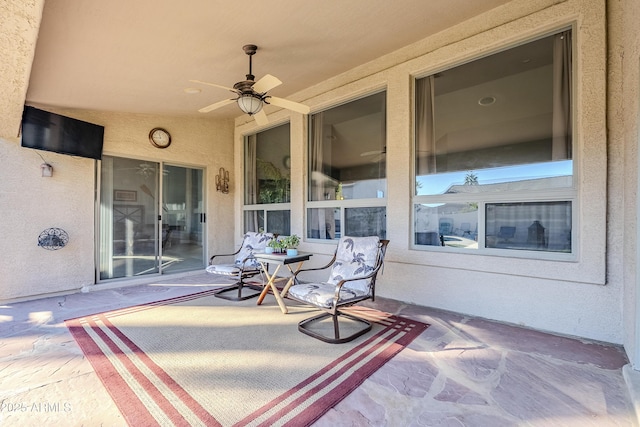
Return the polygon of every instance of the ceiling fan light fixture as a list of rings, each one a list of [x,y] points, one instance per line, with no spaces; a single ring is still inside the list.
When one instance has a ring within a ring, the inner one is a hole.
[[[237,103],[240,109],[244,112],[250,115],[257,113],[262,109],[263,105],[262,99],[259,95],[252,93],[244,93],[237,99]]]
[[[260,127],[269,123],[267,116],[263,108],[265,104],[269,104],[292,111],[304,114],[309,114],[310,108],[306,105],[285,99],[267,95],[268,91],[282,84],[282,82],[277,77],[267,74],[255,82],[255,77],[252,72],[252,57],[256,52],[258,48],[256,45],[246,45],[242,48],[249,57],[249,72],[246,76],[246,80],[235,83],[232,88],[211,83],[195,80],[189,80],[192,82],[211,86],[231,91],[239,97],[223,100],[209,105],[198,110],[200,113],[206,113],[236,102],[241,111],[253,117],[256,122]]]

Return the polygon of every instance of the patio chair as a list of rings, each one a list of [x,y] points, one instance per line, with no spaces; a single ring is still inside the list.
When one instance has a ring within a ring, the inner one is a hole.
[[[471,237],[471,228],[470,223],[461,223],[460,227],[458,230],[458,235],[462,237],[469,236],[467,237]]]
[[[439,231],[441,235],[445,236],[450,235],[453,231],[453,220],[449,218],[440,218],[439,223]]]
[[[262,290],[261,286],[244,283],[246,279],[262,273],[261,265],[253,256],[253,252],[263,252],[269,241],[274,238],[273,234],[265,233],[247,232],[244,236],[241,247],[236,252],[229,254],[217,254],[210,257],[209,266],[205,269],[209,273],[235,277],[238,280],[232,286],[226,287],[215,293],[215,297],[236,301],[243,300],[258,296]],[[214,259],[226,256],[235,256],[235,260],[233,264],[215,264]],[[243,290],[248,288],[256,292],[243,293]]]
[[[324,311],[324,313],[301,321],[298,325],[299,331],[310,336],[329,343],[344,343],[352,340],[371,330],[371,322],[342,311],[342,309],[368,299],[375,300],[375,283],[378,272],[382,267],[389,240],[380,240],[377,236],[365,237],[352,237],[344,236],[339,241],[334,256],[328,264],[322,267],[301,270],[294,275],[294,285],[288,290],[288,297],[294,300],[308,304]],[[323,270],[331,267],[328,282],[314,282],[302,283],[299,279],[304,272]],[[322,327],[318,328],[320,321],[332,318],[332,332],[322,333]],[[348,321],[350,329],[355,325],[355,331],[345,336],[341,333],[341,322],[344,329]],[[350,319],[343,322],[339,321],[340,317]]]
[[[501,226],[498,234],[497,235],[498,239],[499,238],[503,240],[501,241],[505,243],[510,242],[510,239],[514,238],[516,230],[516,226]]]

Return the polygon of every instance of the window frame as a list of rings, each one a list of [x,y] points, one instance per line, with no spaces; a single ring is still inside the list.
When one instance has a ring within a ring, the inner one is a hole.
[[[582,154],[579,149],[577,120],[579,102],[577,92],[577,62],[579,53],[577,49],[577,30],[575,24],[563,26],[531,36],[519,41],[503,45],[490,51],[428,70],[411,76],[411,86],[412,102],[411,113],[412,117],[411,172],[410,222],[409,249],[415,251],[437,252],[481,256],[489,256],[575,262],[579,260],[580,253],[579,240],[580,222],[579,224],[580,194],[578,186],[580,173],[579,162]],[[417,125],[416,110],[416,100],[417,80],[509,50],[568,30],[572,31],[572,50],[571,123],[573,131],[572,136],[572,186],[563,188],[552,188],[536,190],[499,192],[460,193],[429,195],[417,195],[416,136]],[[571,203],[572,208],[571,219],[571,252],[567,253],[560,252],[486,247],[486,205],[496,203],[558,202],[565,201]],[[477,233],[478,248],[474,249],[427,245],[418,245],[415,238],[416,204],[463,203],[477,203]]]
[[[315,114],[321,113],[359,100],[376,94],[385,93],[384,116],[384,131],[385,146],[388,141],[387,125],[388,117],[388,88],[384,86],[347,98],[318,110],[308,115],[307,120],[307,146],[305,151],[307,158],[305,166],[304,201],[304,222],[303,226],[304,234],[303,241],[312,243],[331,244],[336,244],[339,239],[325,239],[309,237],[307,232],[309,224],[309,209],[329,208],[340,210],[340,217],[341,230],[345,230],[345,210],[349,208],[360,208],[381,207],[385,207],[385,230],[388,230],[387,207],[389,186],[388,177],[387,162],[385,162],[385,173],[384,175],[385,187],[384,197],[378,198],[371,198],[319,200],[315,201],[310,200],[310,188],[308,176],[310,176],[311,160],[311,147],[313,136],[313,128],[312,121]]]
[[[246,212],[251,211],[261,211],[264,219],[264,232],[271,232],[268,228],[269,220],[268,213],[272,211],[288,211],[291,216],[291,201],[278,203],[259,203],[247,204],[246,199],[247,184],[246,177],[246,165],[247,147],[248,139],[252,136],[256,136],[261,133],[274,129],[281,126],[289,126],[289,152],[284,156],[291,159],[291,124],[288,120],[284,122],[274,123],[272,126],[247,133],[242,135],[242,161],[243,181],[242,194],[242,229],[243,233],[247,231],[247,225],[245,219]],[[289,180],[289,193],[291,193],[291,175]],[[291,170],[289,165],[289,173],[291,174]]]

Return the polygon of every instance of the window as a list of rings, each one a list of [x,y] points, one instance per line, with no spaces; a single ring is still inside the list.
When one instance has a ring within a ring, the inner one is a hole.
[[[486,203],[486,247],[559,252],[569,252],[571,247],[571,202],[560,202],[491,203]]]
[[[312,239],[338,239],[342,234],[356,236],[378,235],[382,238],[386,237],[386,92],[380,92],[310,116],[309,170],[306,237]]]
[[[290,235],[290,125],[286,124],[245,137],[245,156],[244,231],[257,231],[261,230],[282,235]]]
[[[415,175],[413,248],[443,246],[465,250],[528,250],[548,252],[571,252],[572,204],[576,196],[573,181],[571,93],[572,84],[571,31],[564,31],[463,65],[416,80]]]

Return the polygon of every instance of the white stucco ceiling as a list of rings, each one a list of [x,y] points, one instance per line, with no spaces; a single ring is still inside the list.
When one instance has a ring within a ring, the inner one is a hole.
[[[299,0],[258,0],[241,2],[234,0],[116,0],[102,1],[46,0],[27,97],[28,103],[69,108],[169,115],[198,114],[197,109],[233,95],[221,89],[192,84],[190,78],[230,86],[246,77],[249,62],[241,47],[246,44],[256,44],[260,48],[253,58],[253,72],[257,80],[268,72],[284,82],[268,94],[285,98],[292,94],[505,3],[509,0],[325,0],[313,3]],[[236,105],[230,105],[207,115],[214,118],[235,117],[241,114]],[[202,89],[200,93],[188,94],[183,90],[190,87]]]

